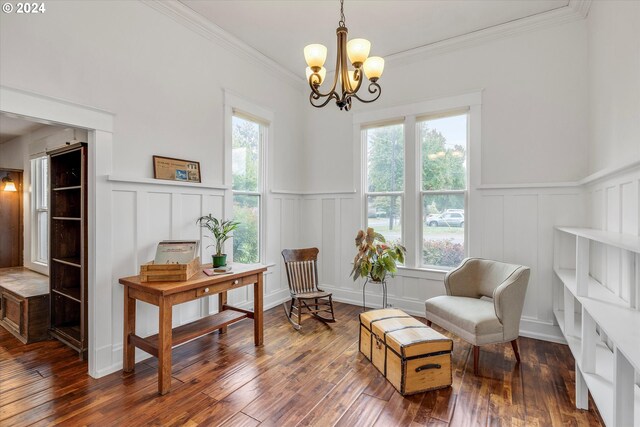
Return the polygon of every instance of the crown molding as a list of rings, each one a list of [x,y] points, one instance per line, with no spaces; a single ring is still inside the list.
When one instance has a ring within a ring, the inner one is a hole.
[[[592,0],[570,0],[568,7],[572,8],[573,10],[583,18],[587,18],[592,2]]]
[[[432,43],[400,52],[389,54],[384,57],[387,63],[404,64],[441,54],[478,45],[487,42],[520,34],[584,19],[588,16],[592,0],[569,0],[567,5],[559,8],[518,19],[512,21]],[[335,70],[328,70],[326,80],[331,80]],[[303,89],[309,89],[308,83],[305,79]]]
[[[440,54],[515,35],[575,21],[586,18],[591,4],[591,0],[570,0],[566,6],[533,15],[465,34],[385,56],[385,60],[394,63],[404,63],[430,56]]]
[[[405,63],[440,54],[523,33],[587,18],[592,0],[570,0],[566,6],[476,31],[385,56],[385,60],[391,63]],[[156,0],[139,0],[144,4],[165,15],[209,40],[215,42],[229,51],[243,58],[265,67],[274,75],[297,89],[308,90],[308,84],[304,78],[288,69],[244,42],[177,0],[160,1]],[[330,69],[328,75],[334,72]]]
[[[182,3],[176,0],[159,1],[155,0],[139,0],[144,4],[172,19],[207,39],[212,41],[244,59],[246,59],[266,68],[274,75],[299,90],[302,82],[306,81],[302,77],[290,71],[275,61],[260,52],[223,29]]]

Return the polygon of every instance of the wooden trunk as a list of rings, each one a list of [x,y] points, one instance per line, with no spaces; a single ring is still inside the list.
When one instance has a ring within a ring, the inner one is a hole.
[[[47,287],[27,286],[22,287],[17,284],[9,283],[0,288],[0,325],[4,327],[23,343],[29,343],[48,339],[49,319],[49,296]]]
[[[360,313],[360,335],[359,340],[360,350],[402,395],[408,395],[450,386],[452,382],[451,355],[453,344],[452,340],[432,329],[416,319],[397,309],[384,309]]]
[[[156,264],[152,261],[141,265],[140,270],[141,282],[164,282],[187,281],[200,270],[200,258],[198,256],[188,264]]]

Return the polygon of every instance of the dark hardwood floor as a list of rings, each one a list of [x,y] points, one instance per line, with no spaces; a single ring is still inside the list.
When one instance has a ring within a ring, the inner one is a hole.
[[[86,375],[87,367],[72,350],[54,340],[24,346],[0,327],[0,426],[55,425],[137,426],[141,425],[308,426],[435,426],[500,425],[505,426],[604,425],[591,402],[590,411],[576,410],[574,406],[574,360],[566,346],[525,338],[520,339],[522,363],[517,365],[509,345],[483,346],[480,355],[480,376],[474,376],[469,344],[454,338],[454,361],[453,387],[403,398],[358,351],[358,307],[336,303],[337,323],[327,326],[312,319],[304,321],[301,332],[295,332],[285,318],[281,306],[265,312],[265,346],[254,348],[251,322],[246,321],[230,326],[228,334],[221,336],[215,333],[173,350],[173,391],[162,397],[157,394],[156,360],[152,358],[137,364],[135,373],[124,375],[118,372],[96,380]]]

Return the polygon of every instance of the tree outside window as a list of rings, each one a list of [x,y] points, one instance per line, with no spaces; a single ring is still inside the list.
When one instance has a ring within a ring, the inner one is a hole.
[[[452,116],[424,120],[417,123],[422,162],[422,203],[423,247],[422,262],[423,266],[453,267],[459,265],[465,255],[464,245],[465,227],[465,212],[467,140],[467,114],[460,114]]]
[[[402,201],[404,189],[404,124],[395,124],[379,127],[364,129],[367,145],[367,226],[372,227],[389,241],[402,241]]]

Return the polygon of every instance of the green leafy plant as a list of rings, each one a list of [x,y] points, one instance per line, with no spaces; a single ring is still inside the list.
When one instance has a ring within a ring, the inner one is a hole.
[[[387,244],[384,237],[379,233],[375,232],[373,228],[368,228],[366,233],[362,230],[358,231],[355,241],[358,252],[355,257],[353,269],[350,275],[354,281],[361,277],[369,277],[375,281],[384,281],[387,273],[391,274],[392,278],[397,271],[397,262],[404,263],[406,248],[398,243]]]
[[[224,243],[231,237],[230,233],[236,229],[241,223],[231,220],[221,221],[209,214],[201,217],[196,220],[196,223],[202,227],[207,229],[212,233],[212,237],[215,242],[216,256],[220,256],[223,255],[223,251]]]

